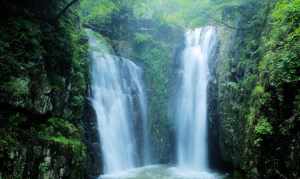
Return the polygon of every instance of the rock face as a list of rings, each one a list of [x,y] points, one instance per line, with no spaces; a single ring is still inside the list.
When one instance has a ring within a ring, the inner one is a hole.
[[[98,178],[99,175],[103,173],[103,166],[101,148],[101,143],[99,135],[98,136],[99,132],[97,130],[97,123],[96,114],[92,105],[90,101],[89,100],[86,104],[85,108],[84,117],[85,142],[87,146],[87,172],[88,178],[94,179]]]
[[[223,18],[229,23],[236,24],[236,28],[230,29],[223,27],[219,28],[220,45],[216,67],[216,90],[211,92],[217,101],[211,101],[215,103],[217,115],[212,117],[213,125],[218,126],[218,138],[222,159],[230,166],[245,173],[247,178],[299,178],[299,167],[296,163],[300,160],[299,149],[299,119],[299,88],[299,81],[295,74],[300,67],[294,64],[299,63],[299,46],[294,45],[299,38],[299,33],[296,29],[300,27],[295,24],[299,21],[291,20],[294,13],[300,13],[292,10],[297,3],[296,1],[271,1],[257,2],[253,1],[245,4],[234,10],[227,10]],[[234,18],[234,13],[238,13],[238,18]]]
[[[86,148],[84,144],[82,119],[87,83],[87,67],[85,42],[77,25],[78,19],[72,9],[63,17],[56,22],[49,20],[66,4],[49,1],[40,2],[27,0],[23,2],[15,1],[0,1],[1,17],[0,38],[0,118],[0,178],[85,178]]]

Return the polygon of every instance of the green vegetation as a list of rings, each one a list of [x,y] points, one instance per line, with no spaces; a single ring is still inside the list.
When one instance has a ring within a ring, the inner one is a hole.
[[[149,113],[149,119],[151,119],[151,134],[153,142],[155,145],[153,153],[157,155],[156,158],[161,162],[167,162],[170,160],[168,152],[172,150],[172,146],[169,140],[172,130],[171,121],[169,121],[167,112],[168,110],[168,104],[169,92],[168,88],[169,82],[168,75],[172,57],[172,46],[167,41],[163,41],[156,37],[151,34],[142,35],[138,33],[139,38],[135,38],[135,48],[137,53],[135,58],[143,62],[145,71],[145,77],[146,83],[148,87]]]
[[[263,59],[260,63],[260,70],[262,73],[262,78],[267,78],[277,87],[281,86],[287,83],[295,83],[299,82],[300,78],[299,73],[300,64],[298,63],[299,59],[300,45],[299,46],[300,29],[299,24],[300,5],[300,1],[295,0],[293,1],[280,1],[276,4],[275,9],[272,13],[272,23],[273,27],[270,31],[268,36],[264,39],[265,43],[265,53]]]
[[[19,96],[28,95],[29,91],[29,86],[28,88],[29,83],[28,79],[16,78],[15,78],[3,84],[2,89],[3,90],[4,90],[8,93],[12,94],[14,96]]]
[[[57,118],[50,118],[49,120],[48,118],[48,123],[42,126],[43,130],[39,132],[38,136],[43,140],[44,140],[51,143],[51,142],[56,143],[65,147],[73,152],[74,152],[75,156],[80,157],[84,159],[85,155],[85,147],[81,140],[80,141],[81,135],[80,130],[74,125],[71,123],[63,119]]]
[[[83,141],[83,127],[79,125],[83,115],[83,109],[88,77],[87,58],[87,46],[84,40],[84,35],[79,28],[77,18],[79,17],[74,6],[56,21],[52,19],[66,6],[67,1],[54,2],[50,1],[40,2],[37,10],[34,1],[28,0],[26,5],[22,2],[1,2],[0,10],[7,13],[8,17],[1,19],[0,35],[0,104],[1,108],[0,115],[0,161],[0,178],[85,178],[86,147]]]
[[[215,110],[215,116],[219,127],[219,140],[223,160],[237,168],[244,170],[249,178],[266,178],[284,176],[291,178],[299,175],[294,164],[299,157],[299,153],[294,151],[299,148],[299,133],[295,130],[299,122],[299,30],[299,0],[260,1],[251,0],[214,0],[194,1],[190,0],[116,1],[103,0],[93,1],[84,0],[82,4],[82,14],[85,24],[97,31],[110,40],[111,44],[118,55],[124,56],[143,64],[145,72],[145,77],[148,90],[152,137],[155,145],[154,151],[161,162],[167,162],[171,159],[167,156],[172,152],[173,125],[167,112],[169,96],[173,89],[168,88],[172,85],[172,59],[176,56],[174,52],[179,46],[182,40],[183,29],[204,25],[215,25],[219,27],[218,31],[220,42],[216,72],[217,84],[211,92],[216,98],[214,105],[219,107]],[[292,158],[283,155],[284,151],[294,154]],[[287,164],[276,164],[280,160],[288,160]],[[284,172],[285,168],[294,171],[289,173]],[[278,147],[276,152],[274,146]]]
[[[296,109],[299,90],[299,1],[295,0],[291,1],[280,0],[278,1],[253,1],[243,6],[242,13],[238,16],[241,29],[237,29],[233,42],[231,47],[220,47],[224,50],[221,54],[222,64],[219,68],[219,100],[221,123],[221,129],[220,138],[224,140],[222,147],[223,156],[227,161],[231,161],[235,167],[241,167],[247,174],[248,178],[276,178],[284,176],[288,178],[294,178],[299,175],[298,169],[295,163],[299,158],[299,153],[294,151],[299,149],[299,133],[296,129],[299,122],[299,114]],[[232,22],[231,17],[227,21]],[[277,161],[279,161],[286,161],[283,163]]]
[[[83,120],[88,80],[87,41],[82,26],[90,28],[97,32],[104,43],[110,43],[113,49],[106,50],[131,59],[143,67],[149,103],[149,117],[151,125],[151,140],[154,145],[153,152],[157,161],[165,163],[171,162],[174,151],[174,127],[168,111],[170,95],[176,89],[172,89],[174,59],[178,58],[182,43],[184,29],[205,25],[213,25],[218,26],[219,45],[214,76],[215,86],[210,92],[216,99],[212,100],[215,111],[214,118],[210,120],[216,128],[222,158],[228,165],[245,172],[247,178],[299,178],[300,142],[299,126],[300,122],[300,42],[300,0],[112,0],[83,0],[72,6],[57,20],[53,20],[70,1],[42,1],[29,0],[22,2],[1,2],[0,10],[8,17],[0,19],[0,120],[0,162],[0,178],[86,178],[87,147],[83,138],[84,131]]]
[[[156,21],[157,23],[169,25],[174,25],[186,28],[187,27],[194,27],[202,25],[219,23],[222,24],[222,16],[225,10],[229,11],[237,8],[248,2],[249,0],[196,0],[150,0],[152,1],[144,0],[117,0],[113,1],[109,0],[83,0],[81,4],[81,14],[84,22],[95,25],[106,25],[115,20],[115,18],[125,18],[126,20],[137,19],[146,19]],[[119,16],[122,13],[126,13],[125,17]],[[225,25],[231,26],[229,23]]]
[[[255,133],[258,135],[263,135],[272,134],[272,127],[270,123],[265,119],[260,119],[258,123],[255,128]]]

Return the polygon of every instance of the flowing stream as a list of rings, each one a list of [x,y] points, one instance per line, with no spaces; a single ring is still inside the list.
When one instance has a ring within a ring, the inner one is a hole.
[[[148,151],[149,145],[147,133],[147,113],[146,96],[143,88],[142,75],[142,69],[131,61],[127,59],[112,55],[112,52],[106,43],[98,37],[94,32],[87,30],[89,40],[91,59],[92,95],[91,100],[96,113],[99,134],[100,138],[104,168],[104,173],[114,173],[130,169],[141,165],[147,161],[149,156]],[[139,153],[144,158],[144,162],[140,160]],[[141,144],[138,140],[142,141],[142,146]],[[143,136],[139,138],[139,140],[137,136]],[[141,130],[136,131],[137,128]]]

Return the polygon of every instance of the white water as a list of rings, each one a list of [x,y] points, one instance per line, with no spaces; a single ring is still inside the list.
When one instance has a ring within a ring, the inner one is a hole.
[[[147,115],[146,96],[144,92],[142,80],[142,70],[136,65],[128,59],[122,58],[110,54],[109,49],[92,31],[87,30],[89,40],[91,59],[91,72],[92,82],[91,86],[92,92],[92,96],[91,101],[96,112],[98,128],[101,145],[101,150],[105,174],[115,173],[136,167],[144,162],[138,159],[138,151],[142,151],[145,161],[149,154],[148,148],[149,148],[147,125]],[[137,134],[135,129],[136,125],[140,125],[143,134]],[[137,139],[139,135],[142,135],[143,146],[138,145]]]
[[[101,176],[101,179],[221,179],[225,177],[225,175],[221,175],[217,173],[197,172],[190,170],[182,170],[181,168],[175,167],[171,167],[163,165],[150,165],[144,167],[136,168],[121,172],[112,174],[104,175]]]
[[[198,171],[209,171],[208,162],[207,145],[207,89],[209,74],[208,61],[216,42],[215,31],[216,31],[214,27],[206,27],[202,28],[193,29],[186,32],[186,42],[181,61],[180,82],[179,90],[177,94],[176,109],[177,140],[177,155],[178,167]]]

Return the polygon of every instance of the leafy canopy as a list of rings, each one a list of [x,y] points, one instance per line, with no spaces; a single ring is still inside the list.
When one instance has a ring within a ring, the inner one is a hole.
[[[179,25],[183,27],[192,27],[205,24],[209,21],[213,19],[219,21],[221,18],[221,14],[223,9],[228,7],[232,7],[239,6],[243,3],[247,2],[249,0],[83,0],[81,4],[82,15],[84,20],[89,21],[100,23],[106,20],[110,20],[110,16],[115,13],[124,9],[131,9],[133,12],[136,18],[152,19],[157,20],[162,23],[165,23]]]

